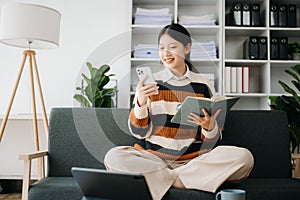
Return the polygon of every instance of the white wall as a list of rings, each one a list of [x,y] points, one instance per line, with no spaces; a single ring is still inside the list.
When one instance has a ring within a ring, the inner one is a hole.
[[[105,63],[109,63],[113,61],[106,58],[114,58],[119,56],[115,50],[121,47],[130,48],[130,37],[128,33],[130,31],[131,9],[130,0],[112,0],[108,1],[104,0],[50,0],[15,0],[14,2],[34,3],[51,7],[57,10],[62,14],[60,36],[60,45],[57,49],[43,50],[37,50],[36,56],[39,69],[47,112],[53,107],[73,106],[74,103],[73,98],[78,81],[81,77],[82,68],[86,68],[85,64],[86,59],[93,60],[90,56],[97,48],[97,62],[94,63],[97,67]],[[4,114],[6,110],[17,76],[21,63],[23,49],[12,47],[0,43],[0,114]],[[30,84],[29,86],[27,65],[22,77],[14,102],[11,112],[15,114],[22,113],[31,113]],[[129,69],[129,59],[122,58],[112,64],[112,71],[122,82],[119,95],[123,101],[119,101],[119,107],[128,107],[128,103],[124,99],[129,92],[129,77],[123,77],[124,69]],[[129,38],[118,43],[112,42],[110,51],[101,47],[103,43],[114,41],[113,37],[124,35]],[[0,0],[0,6],[6,3],[12,2],[11,0]],[[38,111],[40,112],[39,106]]]
[[[129,77],[130,61],[128,56],[130,56],[130,42],[131,0],[31,0],[15,0],[14,2],[33,3],[51,7],[57,10],[62,14],[60,34],[60,47],[50,50],[37,50],[36,56],[40,74],[46,107],[48,114],[52,107],[67,107],[78,106],[78,104],[74,104],[73,96],[81,78],[81,72],[86,70],[85,61],[91,61],[97,67],[105,63],[111,64],[112,68],[111,73],[115,73],[119,81],[119,107],[129,107]],[[21,178],[23,171],[23,163],[18,160],[18,154],[35,151],[32,123],[30,119],[19,120],[15,118],[8,121],[0,146],[0,178]],[[0,43],[0,116],[5,113],[17,76],[21,63],[23,55],[23,49],[8,46]],[[30,93],[30,87],[28,77],[28,65],[26,65],[26,69],[23,74],[11,112],[11,114],[28,114],[32,112]],[[47,148],[47,144],[41,120],[39,122],[41,151]],[[12,0],[0,0],[0,6],[6,3],[13,2]],[[41,112],[39,106],[37,112]]]

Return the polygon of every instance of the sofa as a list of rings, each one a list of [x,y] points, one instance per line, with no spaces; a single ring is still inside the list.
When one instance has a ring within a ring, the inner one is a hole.
[[[131,145],[142,142],[136,139],[130,135],[127,124],[128,122],[129,109],[115,108],[53,108],[50,114],[49,125],[48,150],[20,155],[20,159],[25,161],[22,199],[37,200],[78,200],[82,198],[82,193],[77,183],[72,176],[71,171],[71,167],[104,168],[103,159],[105,154],[110,148],[120,145]],[[300,198],[300,180],[292,178],[291,157],[289,149],[289,133],[286,113],[279,111],[245,110],[232,110],[227,115],[221,140],[215,145],[234,145],[247,148],[252,152],[255,160],[254,168],[248,178],[240,182],[225,182],[218,190],[225,188],[234,188],[246,190],[246,196],[247,200],[258,200],[262,199],[275,200],[291,200]],[[162,199],[169,200],[173,199],[182,200],[194,199],[201,200],[211,200],[215,199],[215,194],[213,193],[190,189],[180,189],[171,187]],[[47,164],[44,169],[47,169],[46,176],[42,177],[37,181],[30,185],[31,160],[45,158]]]

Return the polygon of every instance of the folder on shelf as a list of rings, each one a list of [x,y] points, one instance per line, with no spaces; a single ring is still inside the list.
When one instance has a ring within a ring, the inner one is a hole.
[[[229,66],[225,66],[225,91],[226,93],[230,93],[231,91],[231,67]]]
[[[249,36],[249,37],[244,43],[244,58],[249,59],[258,59],[259,57],[259,37],[257,36]]]
[[[231,67],[231,77],[230,75],[231,79],[231,91],[232,93],[236,93],[237,91],[237,67]]]
[[[242,24],[242,7],[241,3],[237,3],[233,5],[231,15],[231,25],[234,26],[241,26]]]
[[[273,60],[278,60],[279,58],[279,38],[275,37],[272,37],[270,41],[271,45],[270,43],[270,59]]]
[[[281,27],[287,27],[287,5],[283,4],[282,3],[279,7],[278,12],[278,25]]]
[[[260,5],[258,4],[251,4],[251,18],[250,16],[251,22],[251,26],[261,26],[260,11]]]
[[[295,4],[291,4],[289,5],[288,6],[288,27],[296,27],[297,25],[297,12],[296,14],[297,10],[295,9],[297,9]]]
[[[247,93],[250,92],[250,71],[249,67],[247,67],[243,66],[242,69],[242,91],[243,93]]]
[[[263,36],[259,37],[259,59],[264,60],[268,59],[267,58],[267,38],[266,36]]]
[[[243,89],[242,87],[243,85],[243,67],[237,67],[236,71],[237,69],[237,93],[242,93]]]
[[[245,26],[250,26],[250,4],[244,3],[242,6],[242,25]]]
[[[288,58],[288,38],[286,37],[281,37],[279,41],[279,59],[283,60],[287,60]]]
[[[272,4],[274,5],[270,5],[270,26],[277,27],[278,25],[278,5]]]

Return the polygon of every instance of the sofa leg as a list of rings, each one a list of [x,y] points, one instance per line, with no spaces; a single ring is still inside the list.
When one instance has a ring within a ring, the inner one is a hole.
[[[24,160],[24,172],[22,188],[22,200],[28,200],[28,193],[30,181],[31,173],[31,160]]]

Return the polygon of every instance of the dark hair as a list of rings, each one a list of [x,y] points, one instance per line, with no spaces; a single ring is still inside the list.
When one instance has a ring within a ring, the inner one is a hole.
[[[160,32],[158,38],[158,42],[160,41],[161,37],[165,34],[167,34],[174,39],[179,42],[183,44],[185,48],[188,44],[192,45],[192,41],[191,36],[187,29],[181,25],[179,24],[172,23],[172,24],[165,26]],[[188,66],[190,70],[191,70],[193,66],[192,65],[190,61],[190,51],[189,53],[185,55],[185,62]]]

